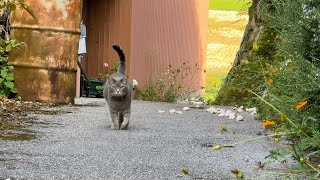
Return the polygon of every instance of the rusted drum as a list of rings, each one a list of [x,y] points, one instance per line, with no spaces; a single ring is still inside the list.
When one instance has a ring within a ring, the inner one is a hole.
[[[77,59],[78,45],[80,30],[80,24],[82,0],[23,0],[28,6],[28,10],[18,9],[12,14],[11,25],[11,33],[12,37],[25,44],[22,49],[11,52],[9,58],[10,62],[14,65],[15,80],[14,82],[19,91],[18,95],[24,100],[58,103],[73,103],[76,91],[76,81]]]

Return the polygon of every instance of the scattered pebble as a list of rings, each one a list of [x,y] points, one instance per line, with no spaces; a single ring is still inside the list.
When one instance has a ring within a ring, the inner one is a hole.
[[[256,107],[252,107],[254,108],[247,108],[246,111],[249,112],[256,112],[257,111]]]
[[[254,111],[250,113],[252,114],[250,115],[254,116],[258,113],[255,111]]]
[[[168,112],[173,113],[177,112],[175,111],[177,110],[172,109]]]
[[[230,118],[228,119],[235,119],[236,117],[235,113],[230,113],[228,117]]]
[[[235,111],[239,112],[243,112],[243,106],[241,106]]]
[[[229,115],[233,112],[230,110],[228,110],[225,112],[225,116],[229,117]]]
[[[225,116],[225,111],[223,109],[219,111],[218,114],[219,117]]]
[[[191,109],[188,107],[183,107],[183,111],[187,111]]]
[[[243,116],[239,115],[236,116],[236,121],[244,121]]]
[[[158,113],[164,113],[166,111],[158,110]]]
[[[194,107],[198,108],[201,107],[203,104],[203,102],[192,101],[193,108]]]
[[[214,113],[215,114],[219,111],[215,108],[213,107],[209,107],[211,108],[206,109],[206,111],[212,113],[213,114]]]
[[[176,114],[183,114],[182,111],[175,111]]]

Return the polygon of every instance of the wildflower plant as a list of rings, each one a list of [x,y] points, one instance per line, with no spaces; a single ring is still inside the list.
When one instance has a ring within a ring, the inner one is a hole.
[[[283,137],[290,142],[291,146],[285,146],[282,148],[296,160],[300,164],[298,168],[300,173],[309,177],[316,178],[320,178],[320,170],[318,166],[320,162],[320,57],[320,5],[317,1],[303,0],[294,1],[282,0],[270,0],[263,11],[262,16],[266,28],[273,37],[271,44],[273,44],[273,53],[269,66],[262,66],[266,86],[263,95],[250,90],[260,101],[256,103],[259,107],[259,114],[262,119],[272,119],[272,121],[264,121],[263,125],[270,126],[274,126],[276,133],[281,131],[288,135]],[[259,50],[259,43],[255,47]],[[268,51],[268,49],[262,49],[262,51]]]
[[[116,63],[112,66],[110,67],[108,63],[104,62],[102,68],[103,66],[102,73],[100,73],[98,79],[102,81],[106,81],[110,76],[112,74],[116,72],[117,72],[119,64],[117,63]],[[97,86],[95,87],[99,94],[102,95],[104,87],[103,85],[101,86]]]
[[[116,72],[117,72],[119,64],[117,63],[116,62],[113,66],[109,66],[109,64],[107,63],[103,63],[102,73],[99,74],[99,79],[102,80],[107,80],[111,74],[115,73]]]
[[[166,66],[166,68],[159,73],[153,75],[149,82],[148,88],[146,90],[142,90],[138,88],[136,89],[135,98],[143,100],[156,101],[173,102],[183,95],[184,92],[188,92],[189,87],[183,84],[189,84],[188,82],[192,81],[193,75],[200,70],[198,63],[193,68],[188,61],[182,63],[182,65],[175,67],[170,64]]]

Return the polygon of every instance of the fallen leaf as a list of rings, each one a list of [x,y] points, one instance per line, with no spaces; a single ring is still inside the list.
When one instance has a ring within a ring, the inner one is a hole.
[[[186,168],[182,168],[181,171],[184,175],[188,175],[189,174],[189,170]]]
[[[212,147],[214,148],[212,149],[217,150],[219,150],[223,147],[221,145],[217,145]]]
[[[224,133],[222,132],[227,131],[227,126],[226,128],[225,124],[221,124],[220,127],[221,132]]]

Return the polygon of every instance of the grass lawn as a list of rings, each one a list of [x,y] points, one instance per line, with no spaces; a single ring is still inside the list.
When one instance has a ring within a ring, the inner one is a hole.
[[[248,7],[248,2],[251,2],[251,0],[210,0],[210,9],[214,9],[211,11],[209,11],[208,34],[207,62],[207,68],[205,89],[205,93],[204,98],[208,103],[212,103],[215,99],[222,85],[223,81],[230,69],[236,54],[239,49],[243,34],[244,31],[247,24],[247,18],[246,14]]]
[[[207,71],[206,76],[206,83],[205,88],[206,86],[204,98],[206,101],[210,101],[213,102],[220,89],[224,79],[229,71],[229,68],[215,68]]]
[[[209,9],[215,10],[219,10],[236,11],[247,11],[248,8],[250,3],[251,3],[251,0],[209,0]]]

